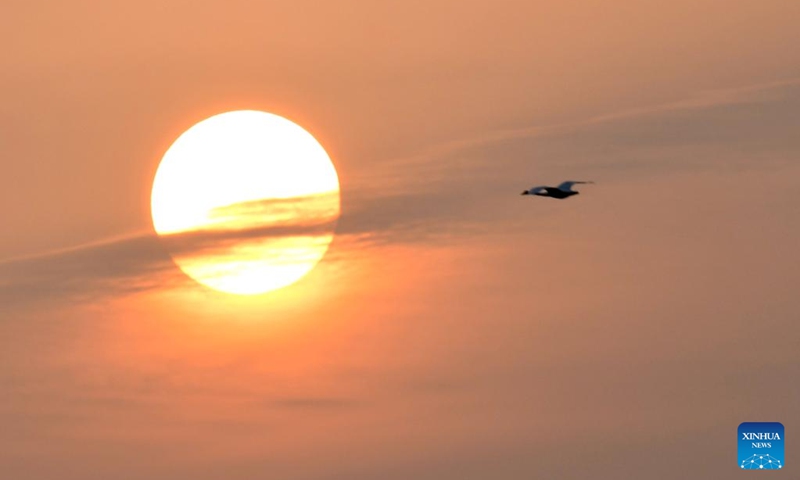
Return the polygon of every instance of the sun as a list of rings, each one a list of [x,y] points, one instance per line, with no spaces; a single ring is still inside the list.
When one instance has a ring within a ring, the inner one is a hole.
[[[223,292],[247,295],[263,293],[290,285],[308,273],[325,254],[333,237],[333,230],[340,214],[340,193],[337,173],[326,151],[312,135],[296,124],[282,117],[265,112],[246,110],[219,114],[197,123],[181,135],[166,152],[156,172],[151,195],[151,211],[154,228],[181,270],[199,283]]]

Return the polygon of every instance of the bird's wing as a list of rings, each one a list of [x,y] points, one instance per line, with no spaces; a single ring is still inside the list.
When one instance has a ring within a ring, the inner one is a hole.
[[[548,189],[547,188],[546,186],[539,186],[535,187],[532,187],[528,192],[531,194],[535,194],[539,193],[544,192]]]
[[[568,192],[572,191],[572,186],[576,184],[590,184],[594,182],[588,181],[566,181],[557,186],[558,189],[563,191]]]

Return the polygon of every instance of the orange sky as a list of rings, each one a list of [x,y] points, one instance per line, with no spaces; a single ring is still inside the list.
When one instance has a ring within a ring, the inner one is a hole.
[[[567,2],[388,1],[370,2],[140,2],[127,6],[80,0],[69,2],[10,2],[0,16],[2,76],[0,201],[3,223],[0,247],[0,470],[2,478],[65,479],[147,478],[152,479],[612,479],[735,478],[735,428],[743,421],[782,421],[790,435],[798,429],[798,304],[800,223],[800,71],[796,51],[800,2],[787,1]],[[319,267],[294,286],[260,297],[237,299],[187,282],[152,235],[149,200],[153,176],[166,147],[189,126],[217,112],[244,108],[272,111],[304,125],[326,148],[339,172],[343,210],[333,245]],[[570,179],[597,181],[566,202],[518,196],[524,188]],[[786,455],[790,464],[799,451],[790,440]]]

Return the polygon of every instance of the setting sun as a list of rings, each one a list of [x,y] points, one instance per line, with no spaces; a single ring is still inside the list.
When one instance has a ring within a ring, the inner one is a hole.
[[[235,111],[214,116],[194,125],[177,139],[164,155],[155,177],[152,191],[151,206],[154,227],[180,268],[196,281],[220,291],[238,294],[258,294],[290,285],[308,273],[324,255],[333,237],[333,228],[340,212],[339,185],[335,169],[323,147],[306,131],[292,122],[276,115],[255,111]]]

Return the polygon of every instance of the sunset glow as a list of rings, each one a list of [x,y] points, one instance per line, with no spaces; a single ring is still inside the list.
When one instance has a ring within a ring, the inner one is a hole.
[[[0,16],[3,31],[0,202],[0,480],[630,480],[729,480],[748,466],[795,465],[800,369],[800,62],[800,0],[365,1],[4,1]],[[762,425],[785,425],[786,457]]]

